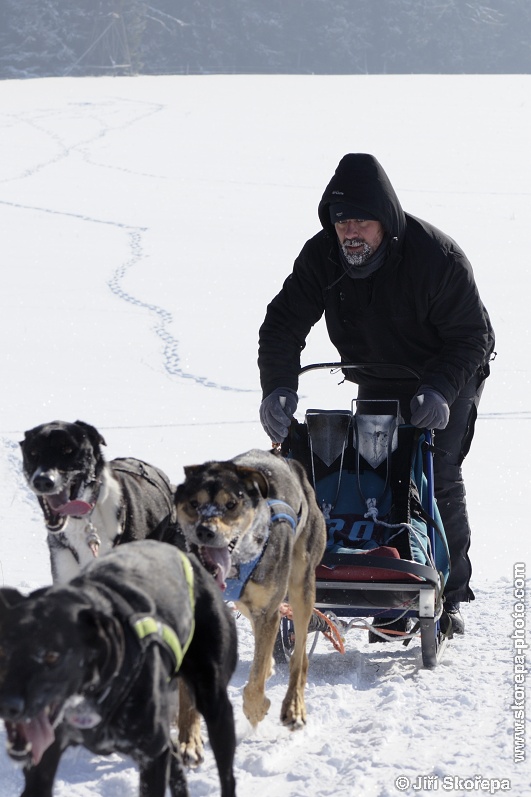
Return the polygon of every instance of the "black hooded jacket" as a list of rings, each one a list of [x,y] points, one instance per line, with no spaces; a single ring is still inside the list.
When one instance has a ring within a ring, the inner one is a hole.
[[[343,362],[396,364],[408,366],[420,374],[420,380],[404,378],[404,373],[387,367],[365,372],[345,371],[346,377],[369,387],[385,387],[413,393],[420,384],[431,386],[440,392],[451,405],[465,384],[478,372],[488,373],[488,362],[494,346],[494,336],[487,312],[480,299],[470,264],[463,252],[452,239],[426,222],[405,213],[384,170],[372,155],[348,154],[343,157],[320,202],[318,212],[323,229],[305,244],[280,292],[268,306],[266,316],[259,333],[259,367],[264,398],[278,386],[297,390],[301,354],[309,331],[324,313],[329,335]],[[350,279],[341,263],[337,236],[329,215],[329,205],[337,202],[348,202],[374,215],[385,227],[387,252],[384,265],[366,279]]]

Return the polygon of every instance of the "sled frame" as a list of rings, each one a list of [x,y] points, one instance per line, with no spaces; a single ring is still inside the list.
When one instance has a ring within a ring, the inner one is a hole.
[[[326,615],[337,618],[377,618],[385,614],[385,619],[408,617],[416,620],[420,637],[422,662],[425,668],[434,668],[440,660],[448,639],[448,633],[442,631],[440,621],[443,610],[442,598],[443,586],[440,573],[434,567],[403,559],[394,559],[355,553],[335,554],[326,552],[321,565],[328,566],[343,564],[396,572],[396,580],[341,580],[317,576],[315,608]],[[428,515],[432,519],[434,510],[432,449],[431,430],[425,430],[426,450],[423,468],[428,484]],[[378,364],[368,364],[330,362],[305,366],[299,373],[303,374],[311,370],[329,369],[332,373],[348,369],[377,368]],[[283,653],[288,660],[291,651],[286,643],[293,631],[289,626],[289,620],[283,617],[275,652]],[[435,529],[429,521],[427,527],[430,551],[435,552]],[[323,415],[337,413],[339,417],[349,414],[347,410],[322,410]],[[419,378],[418,374],[411,369],[405,368],[409,377]],[[337,482],[341,482],[343,462],[342,457]],[[308,474],[313,479],[315,489],[315,472]],[[285,455],[290,456],[289,442]],[[309,413],[315,414],[321,411],[311,409]],[[316,642],[315,638],[310,651],[313,652]]]

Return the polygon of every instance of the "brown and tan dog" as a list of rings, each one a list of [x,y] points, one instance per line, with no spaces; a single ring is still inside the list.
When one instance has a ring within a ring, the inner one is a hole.
[[[292,608],[295,633],[295,646],[290,661],[289,685],[281,709],[281,722],[291,729],[301,728],[307,722],[304,694],[307,676],[308,660],[306,650],[307,631],[315,600],[315,570],[322,557],[326,541],[325,522],[303,467],[296,460],[287,460],[272,452],[253,450],[224,462],[211,462],[185,468],[185,480],[176,490],[177,518],[189,549],[197,554],[205,567],[214,575],[227,600],[234,600],[239,610],[251,620],[255,638],[254,658],[243,698],[244,714],[254,726],[268,713],[270,702],[265,695],[265,684],[273,669],[273,650],[280,623],[279,606],[287,597]],[[183,748],[194,735],[190,726],[184,733],[181,721]]]

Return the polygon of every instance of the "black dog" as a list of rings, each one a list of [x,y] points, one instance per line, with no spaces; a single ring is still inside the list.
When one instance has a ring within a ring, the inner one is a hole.
[[[30,488],[38,497],[46,523],[53,582],[64,582],[75,576],[83,565],[87,564],[100,553],[106,553],[119,543],[148,538],[163,540],[184,548],[184,541],[178,530],[173,503],[174,488],[162,471],[138,459],[119,458],[106,463],[100,447],[106,443],[100,433],[92,426],[81,421],[73,423],[54,421],[26,431],[24,440],[20,443],[23,457],[23,471]]]
[[[40,589],[26,598],[13,589],[0,589],[0,716],[5,720],[9,756],[23,764],[26,784],[23,797],[51,797],[57,767],[65,747],[81,744],[96,754],[122,753],[133,757],[140,769],[140,797],[163,797],[168,784],[172,797],[184,797],[188,792],[179,754],[170,737],[170,725],[176,711],[178,671],[205,720],[219,772],[222,797],[235,796],[233,769],[235,738],[233,713],[226,689],[238,660],[235,622],[215,582],[194,557],[188,557],[173,546],[153,541],[141,541],[119,548],[94,562],[68,584]]]

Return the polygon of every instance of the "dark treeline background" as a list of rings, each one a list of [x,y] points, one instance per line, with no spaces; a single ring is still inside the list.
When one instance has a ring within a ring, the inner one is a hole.
[[[250,73],[254,74],[513,73],[529,73],[531,63],[531,0],[152,0],[152,4],[141,0],[0,0],[0,78],[72,75]]]

